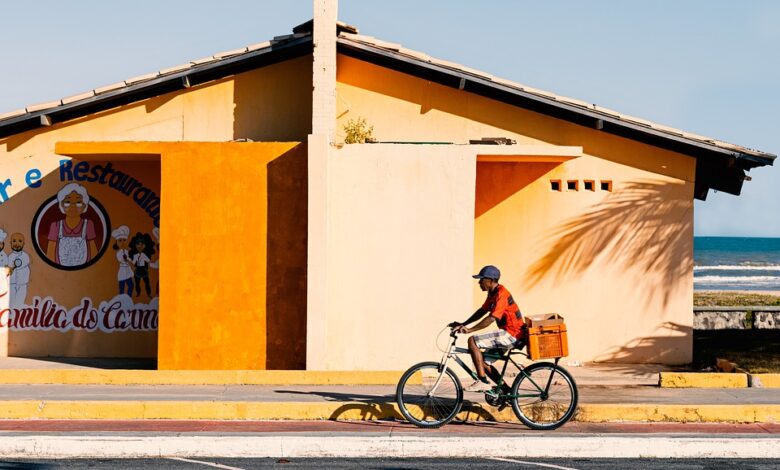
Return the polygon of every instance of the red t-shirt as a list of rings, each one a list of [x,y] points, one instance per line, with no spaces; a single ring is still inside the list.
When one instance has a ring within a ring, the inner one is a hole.
[[[521,338],[524,324],[521,313],[517,305],[514,301],[509,291],[503,285],[498,285],[493,291],[489,292],[486,300],[481,309],[489,312],[497,321],[499,328],[503,329],[512,335],[516,338]]]

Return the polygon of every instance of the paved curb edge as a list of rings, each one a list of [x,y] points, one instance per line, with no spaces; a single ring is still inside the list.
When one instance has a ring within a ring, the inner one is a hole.
[[[0,419],[92,419],[121,420],[144,419],[221,420],[359,420],[402,419],[396,405],[392,403],[336,402],[250,402],[228,401],[57,401],[12,400],[0,402]],[[773,423],[780,422],[780,404],[703,405],[657,404],[581,404],[573,420],[583,422],[694,422]],[[472,421],[515,421],[516,418],[510,408],[499,411],[484,404],[467,404],[457,418]]]

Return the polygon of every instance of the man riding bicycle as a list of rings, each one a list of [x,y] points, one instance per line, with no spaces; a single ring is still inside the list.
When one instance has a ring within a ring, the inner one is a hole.
[[[476,369],[478,380],[466,388],[467,391],[479,392],[490,391],[492,387],[486,376],[489,375],[496,382],[500,375],[492,365],[492,361],[485,361],[482,353],[482,349],[500,350],[504,352],[513,348],[519,339],[523,339],[525,335],[525,326],[519,309],[508,290],[504,286],[499,284],[500,272],[497,267],[489,265],[482,268],[473,278],[478,279],[481,290],[488,292],[486,302],[464,322],[454,322],[449,325],[455,328],[456,332],[466,334],[484,329],[495,321],[500,330],[471,336],[468,341],[469,350]],[[481,318],[483,319],[470,328],[465,326]]]

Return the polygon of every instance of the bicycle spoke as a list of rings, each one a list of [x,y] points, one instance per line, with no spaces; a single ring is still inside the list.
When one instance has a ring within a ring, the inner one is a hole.
[[[576,406],[576,387],[571,379],[565,375],[562,368],[548,363],[540,363],[529,366],[525,371],[523,375],[519,377],[514,385],[512,404],[516,414],[523,423],[534,429],[553,429],[565,423],[572,415]]]
[[[440,374],[439,366],[433,363],[424,363],[417,366],[411,373],[407,372],[399,385],[397,392],[397,400],[402,413],[409,420],[416,425],[425,427],[438,426],[445,423],[453,418],[459,409],[462,398],[462,392],[451,371]]]

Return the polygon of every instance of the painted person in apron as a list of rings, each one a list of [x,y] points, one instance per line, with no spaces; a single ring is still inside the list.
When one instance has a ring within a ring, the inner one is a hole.
[[[130,231],[129,226],[122,225],[112,232],[112,236],[116,241],[112,248],[116,251],[116,257],[119,264],[119,269],[117,275],[119,290],[119,294],[125,294],[132,297],[134,282],[133,284],[134,273],[131,267],[131,261],[128,248],[128,239]]]
[[[139,232],[130,240],[130,256],[134,269],[134,276],[136,296],[140,296],[140,292],[141,282],[143,281],[145,287],[145,291],[148,297],[151,298],[151,292],[149,276],[149,271],[151,259],[155,252],[154,243],[150,235]]]
[[[62,266],[79,266],[87,263],[91,258],[97,254],[96,235],[94,224],[82,216],[89,208],[89,196],[86,190],[81,184],[71,183],[64,186],[57,194],[58,206],[64,217],[52,223],[48,233],[48,242],[46,254],[49,259]]]

